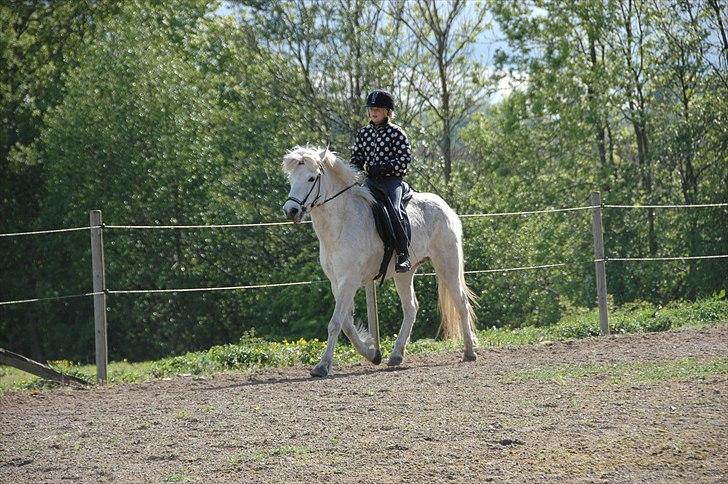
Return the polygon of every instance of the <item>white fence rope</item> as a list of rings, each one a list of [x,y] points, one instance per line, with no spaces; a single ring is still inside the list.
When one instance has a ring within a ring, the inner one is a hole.
[[[240,224],[223,224],[201,225],[106,225],[103,227],[110,229],[192,229],[215,228],[236,228],[259,227],[274,226],[291,225],[295,225],[294,222],[272,222],[274,223]],[[304,221],[300,224],[310,224],[312,221]]]
[[[329,282],[330,281],[318,280],[313,281],[307,281],[287,283],[260,284],[254,285],[228,286],[220,287],[167,289],[158,289],[122,290],[109,290],[108,294],[154,294],[165,293],[188,292],[222,291],[227,290],[235,290],[252,289],[278,287],[306,285],[317,283]]]
[[[459,215],[460,218],[492,217],[503,216],[525,215],[549,213],[564,212],[584,210],[592,209],[597,207],[591,206],[585,206],[581,207],[577,207],[558,209],[548,209],[533,211],[509,212],[492,213],[472,214],[467,214]]]
[[[467,275],[472,274],[493,273],[497,273],[518,271],[536,269],[540,269],[558,267],[566,266],[566,263],[561,263],[557,264],[552,264],[532,266],[517,267],[511,268],[495,269],[481,270],[463,271]],[[415,276],[435,276],[437,273],[416,273]]]
[[[196,288],[168,289],[149,289],[127,290],[108,290],[107,293],[111,295],[116,294],[156,294],[165,293],[188,292],[220,291],[229,290],[238,290],[279,287],[307,285],[321,283],[330,283],[326,280],[315,280],[311,281],[306,281],[287,283],[279,283],[250,285],[230,286],[218,287]],[[465,271],[465,274],[494,273],[546,268],[565,266],[567,264],[555,264],[521,267],[498,269]],[[437,273],[416,273],[415,276],[435,276]]]
[[[723,258],[728,258],[728,254],[724,255],[716,255],[694,256],[661,257],[630,258],[607,257],[603,259],[594,260],[594,262],[598,262],[623,261],[659,261],[682,260],[716,259]]]
[[[106,294],[142,294],[236,290],[307,285],[326,282],[322,280],[296,282],[216,287],[210,288],[152,289],[128,290],[107,290]],[[193,225],[103,225],[102,228],[113,229],[181,229],[238,228],[261,227],[294,225],[293,221],[268,223]],[[556,209],[549,209],[530,211],[473,214],[462,214],[459,218],[469,218],[526,215],[576,211],[594,209],[598,206],[586,206]],[[728,255],[709,255],[705,256],[635,258],[609,258],[594,260],[594,262],[611,261],[659,261],[728,258]],[[685,208],[728,207],[728,203],[717,203],[713,204],[669,205],[621,205],[603,204],[603,208]],[[565,263],[495,269],[466,271],[465,274],[499,273],[528,270],[553,268],[566,266]],[[99,226],[69,228],[0,234],[0,237],[9,237],[82,231],[99,228]],[[0,302],[0,306],[6,305],[92,296],[104,293],[92,292],[83,294],[5,301]],[[414,276],[434,276],[436,273],[421,273]],[[312,221],[304,221],[306,225]]]
[[[57,233],[68,232],[89,230],[93,228],[99,228],[89,226],[87,227],[68,228],[62,229],[56,229],[35,231],[0,234],[0,237],[11,237],[33,235],[44,234]]]
[[[659,208],[695,208],[718,207],[728,207],[728,203],[716,203],[712,204],[700,204],[678,205],[624,205],[604,204],[603,207],[606,208],[632,208],[643,209],[650,208],[648,209]]]
[[[112,229],[193,229],[216,228],[240,228],[273,226],[294,225],[294,222],[274,222],[268,223],[228,224],[190,225],[104,225],[103,228]],[[586,210],[598,208],[594,206],[583,206],[558,209],[547,209],[531,211],[466,214],[459,215],[460,218],[470,218],[525,215],[551,213]],[[626,205],[604,204],[603,208],[634,208],[638,209],[653,208],[694,208],[717,207],[728,207],[728,203],[715,203],[709,204],[667,205]],[[45,230],[0,234],[0,237],[11,237],[44,234],[68,232],[89,230],[96,227],[77,227],[72,228]],[[312,221],[305,221],[301,224],[310,224]]]
[[[128,294],[150,294],[173,293],[206,292],[234,290],[240,290],[307,285],[330,282],[325,280],[314,280],[297,282],[231,286],[192,288],[161,289],[117,290],[107,290],[106,293],[110,295],[117,294],[121,295]],[[551,264],[482,270],[465,271],[464,274],[500,273],[559,267],[565,267],[566,263]],[[708,256],[649,258],[609,258],[596,260],[592,262],[611,261],[637,261],[705,259],[728,258],[728,255],[712,255]],[[104,293],[100,292],[93,292],[83,294],[21,300],[0,302],[0,306],[5,305],[51,300],[55,300],[91,296]],[[415,277],[428,276],[434,276],[438,274],[434,273],[415,273]]]
[[[0,306],[26,303],[43,301],[56,300],[85,297],[94,295],[103,294],[103,292],[92,292],[90,293],[79,294],[73,295],[57,296],[40,298],[28,299],[21,300],[7,301],[0,302]]]

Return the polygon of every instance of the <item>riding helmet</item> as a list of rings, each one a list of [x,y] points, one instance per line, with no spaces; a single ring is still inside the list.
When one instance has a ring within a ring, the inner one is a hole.
[[[391,94],[385,91],[381,90],[372,91],[367,97],[366,107],[379,107],[386,108],[390,110],[394,110],[394,100]]]

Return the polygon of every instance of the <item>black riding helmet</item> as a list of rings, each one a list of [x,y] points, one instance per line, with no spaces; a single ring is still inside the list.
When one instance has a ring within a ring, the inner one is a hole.
[[[394,100],[392,96],[388,92],[381,90],[372,91],[367,97],[366,107],[379,107],[386,108],[390,110],[394,110]]]

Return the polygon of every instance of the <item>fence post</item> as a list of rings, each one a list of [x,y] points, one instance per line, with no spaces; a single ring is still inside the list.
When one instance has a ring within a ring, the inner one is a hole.
[[[102,215],[100,210],[92,210],[90,213],[92,268],[93,292],[95,293],[94,298],[95,342],[95,352],[97,381],[100,385],[106,383],[107,377],[108,352],[107,341],[106,291],[105,270],[104,264]]]
[[[370,334],[374,340],[375,346],[378,350],[380,348],[379,331],[378,311],[376,295],[376,287],[374,281],[368,281],[365,286],[365,290],[367,306],[368,329]]]
[[[599,311],[600,335],[606,335],[610,334],[608,319],[607,293],[603,233],[602,216],[602,207],[601,196],[599,192],[592,192],[591,198],[593,229],[595,263],[597,290],[597,300]]]

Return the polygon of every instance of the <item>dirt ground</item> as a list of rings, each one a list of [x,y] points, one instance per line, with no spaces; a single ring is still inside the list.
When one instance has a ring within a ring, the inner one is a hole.
[[[477,363],[461,363],[458,352],[410,358],[396,371],[363,363],[336,369],[333,378],[311,379],[305,367],[246,374],[227,374],[209,378],[181,377],[165,381],[91,389],[62,388],[38,393],[13,393],[0,397],[0,482],[76,481],[151,482],[193,481],[198,482],[504,482],[562,481],[633,482],[728,482],[728,374],[686,378],[661,378],[654,382],[615,382],[605,373],[562,379],[524,378],[525,372],[575,365],[661,363],[689,357],[700,361],[728,357],[728,325],[702,330],[598,338],[562,343],[480,350]]]

